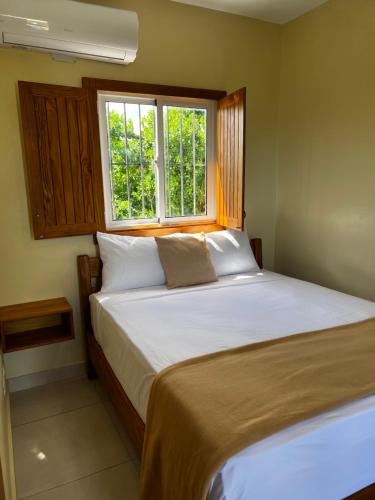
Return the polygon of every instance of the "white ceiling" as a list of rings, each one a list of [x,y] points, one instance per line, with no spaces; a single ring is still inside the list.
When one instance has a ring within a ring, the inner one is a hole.
[[[324,3],[329,0],[171,0],[180,3],[189,4],[207,8],[246,16],[276,23],[283,24],[303,14]]]

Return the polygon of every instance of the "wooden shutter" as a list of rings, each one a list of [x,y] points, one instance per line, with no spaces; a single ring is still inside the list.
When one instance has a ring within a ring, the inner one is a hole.
[[[218,101],[217,132],[217,223],[226,227],[243,230],[244,225],[244,188],[245,154],[245,125],[246,103],[246,89],[242,88]]]
[[[28,82],[19,82],[21,112],[23,127],[25,155],[29,188],[31,215],[35,239],[94,233],[98,229],[104,227],[104,211],[99,139],[97,119],[92,113],[96,111],[96,98],[89,89],[40,84]]]

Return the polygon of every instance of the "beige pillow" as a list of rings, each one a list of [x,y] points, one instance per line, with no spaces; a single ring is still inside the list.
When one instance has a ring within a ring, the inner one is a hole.
[[[199,284],[217,281],[217,277],[210,258],[210,254],[206,242],[204,238],[191,236],[192,237],[155,238],[157,244],[160,260],[166,276],[168,289]]]

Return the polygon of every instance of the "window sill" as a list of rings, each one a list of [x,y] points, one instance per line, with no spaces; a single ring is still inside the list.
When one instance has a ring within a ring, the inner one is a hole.
[[[112,234],[135,236],[161,236],[178,232],[187,233],[209,232],[222,230],[224,227],[211,220],[203,220],[201,221],[196,221],[167,224],[145,224],[120,228],[107,228],[105,232]]]

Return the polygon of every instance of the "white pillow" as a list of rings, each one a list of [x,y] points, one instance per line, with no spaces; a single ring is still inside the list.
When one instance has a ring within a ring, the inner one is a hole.
[[[102,282],[101,292],[116,292],[129,289],[153,286],[165,284],[165,275],[160,262],[156,243],[154,238],[150,237],[137,237],[114,235],[98,232],[97,236],[100,252],[100,256],[103,263]]]
[[[250,272],[259,271],[259,267],[256,261],[249,242],[247,231],[225,230],[205,234],[212,261],[217,276]]]

